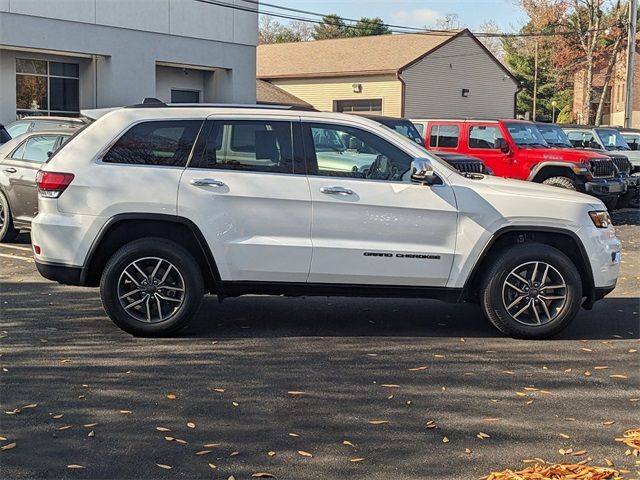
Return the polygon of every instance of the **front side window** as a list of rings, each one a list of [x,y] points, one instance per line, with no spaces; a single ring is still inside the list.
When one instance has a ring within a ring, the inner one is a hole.
[[[498,149],[499,147],[497,140],[504,138],[499,128],[495,126],[476,125],[471,127],[469,133],[469,148],[480,149]]]
[[[589,131],[571,131],[567,133],[567,134],[570,141],[574,147],[579,148],[600,148],[593,134]]]
[[[519,147],[549,147],[539,130],[534,124],[528,123],[514,123],[506,123],[507,129],[513,140]]]
[[[542,135],[544,139],[549,145],[557,147],[567,147],[571,148],[572,146],[571,142],[569,138],[562,128],[552,124],[538,124],[537,128]]]
[[[459,127],[456,125],[433,125],[431,128],[429,146],[436,148],[438,147],[443,148],[457,148],[459,139]]]
[[[311,172],[323,176],[330,176],[392,181],[404,181],[411,165],[412,157],[396,147],[374,134],[355,128],[344,126],[321,124],[306,124],[304,128],[305,136],[305,149],[311,157],[311,163],[318,168]]]
[[[61,115],[66,116],[79,114],[79,65],[74,63],[52,62],[43,60],[27,59],[16,59],[16,103],[18,115]]]
[[[290,122],[282,121],[230,121],[210,121],[203,133],[204,139],[204,144],[195,155],[189,166],[191,168],[201,168],[267,172],[278,173],[293,173],[292,127]]]
[[[631,149],[635,151],[640,150],[640,135],[638,134],[622,134],[623,137]]]
[[[185,166],[202,122],[198,120],[184,120],[182,121],[156,121],[139,123],[130,128],[113,146],[101,161],[108,163],[133,164],[180,167]]]

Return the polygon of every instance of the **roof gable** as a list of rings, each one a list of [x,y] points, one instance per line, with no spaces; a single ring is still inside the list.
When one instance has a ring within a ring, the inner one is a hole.
[[[394,74],[431,51],[462,34],[471,34],[466,30],[434,34],[397,34],[291,43],[259,45],[257,49],[257,77],[265,79],[356,75],[388,73]]]

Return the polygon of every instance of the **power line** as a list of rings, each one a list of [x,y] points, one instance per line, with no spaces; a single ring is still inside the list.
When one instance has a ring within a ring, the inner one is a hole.
[[[324,24],[323,20],[317,20],[273,11],[261,10],[258,8],[260,5],[301,14],[316,16],[322,18],[328,15],[327,14],[292,8],[269,3],[260,2],[259,0],[242,0],[242,1],[256,6],[253,7],[229,4],[221,0],[195,0],[199,2],[252,13],[268,15],[274,17],[283,19],[300,21],[305,23]],[[474,36],[485,38],[512,38],[565,36],[575,34],[575,32],[567,31],[560,31],[550,32],[538,31],[536,32],[514,33],[506,33],[472,32]],[[428,29],[383,23],[381,26],[388,28],[391,33],[411,33],[424,35],[445,36],[450,36],[455,34],[456,32],[449,30]],[[607,28],[599,28],[582,32],[583,34],[594,33],[607,30]],[[367,26],[360,26],[356,25],[347,25],[350,29],[368,30]],[[350,22],[360,22],[356,19],[340,17],[344,20]]]

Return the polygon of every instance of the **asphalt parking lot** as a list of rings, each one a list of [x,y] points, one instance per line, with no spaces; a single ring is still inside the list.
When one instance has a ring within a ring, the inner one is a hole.
[[[638,458],[625,455],[626,447],[614,439],[627,429],[640,426],[640,329],[640,214],[629,209],[613,216],[624,247],[622,272],[618,288],[591,311],[582,311],[576,321],[556,339],[536,342],[505,339],[484,320],[477,307],[418,300],[320,298],[246,297],[218,302],[213,296],[206,299],[196,321],[176,338],[137,339],[117,329],[103,313],[97,290],[62,286],[40,278],[30,258],[29,237],[23,235],[18,243],[0,246],[1,310],[0,433],[2,446],[16,444],[0,452],[0,478],[249,478],[259,472],[285,479],[476,479],[494,470],[523,467],[522,459],[540,458],[550,462],[591,460],[601,466],[609,459],[616,467],[630,470],[623,478],[640,478]],[[560,455],[559,450],[570,450],[577,455]]]

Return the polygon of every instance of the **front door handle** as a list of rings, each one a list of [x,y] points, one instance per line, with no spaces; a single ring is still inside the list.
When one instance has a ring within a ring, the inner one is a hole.
[[[9,168],[4,169],[5,172],[10,173],[15,173],[18,171],[14,168],[11,167]]]
[[[221,187],[225,186],[225,183],[221,181],[209,178],[195,178],[190,180],[190,184],[194,185],[195,186],[204,186]]]
[[[321,187],[320,190],[321,193],[332,195],[351,195],[354,193],[353,190],[347,188],[336,186],[332,186],[334,187]]]

